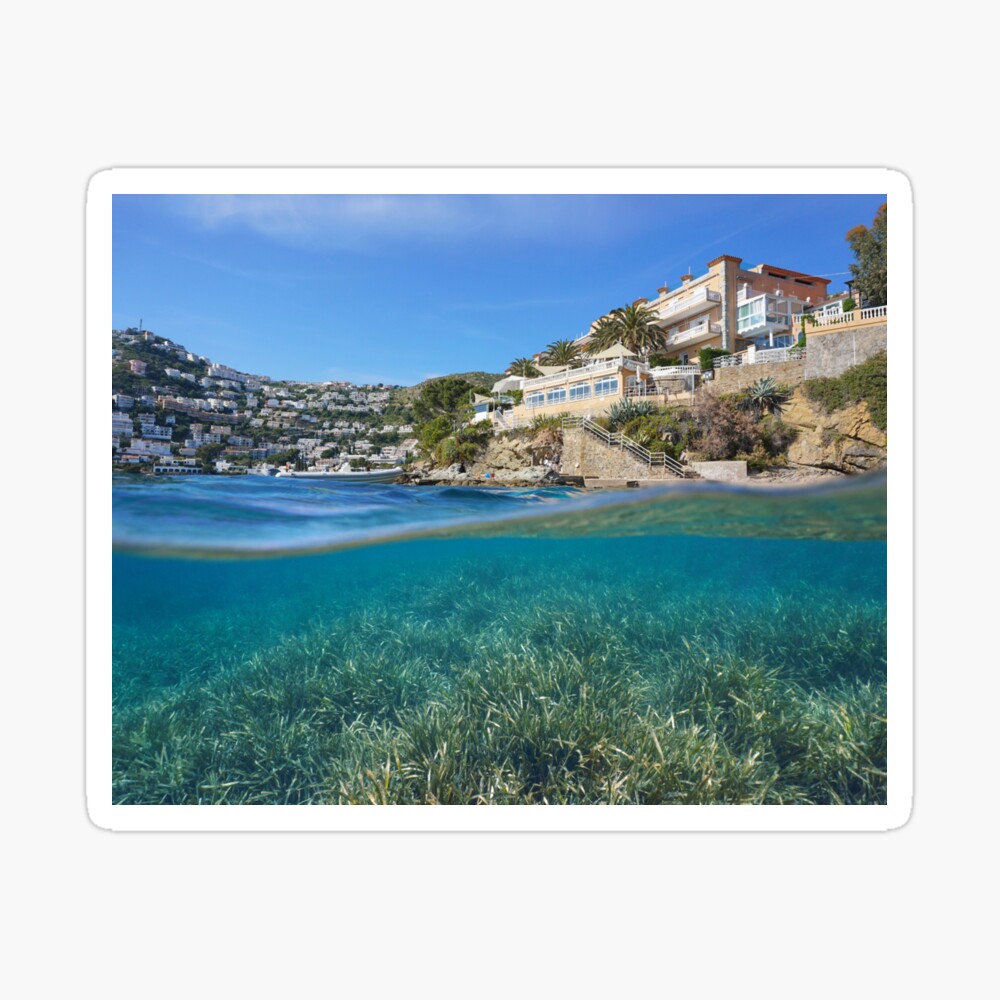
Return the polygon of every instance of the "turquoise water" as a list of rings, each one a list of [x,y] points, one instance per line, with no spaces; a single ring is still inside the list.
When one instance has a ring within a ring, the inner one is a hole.
[[[586,494],[569,488],[514,490],[332,485],[251,477],[156,480],[116,477],[113,504],[113,800],[121,803],[586,802],[885,802],[886,565],[884,476],[805,491],[677,487]]]

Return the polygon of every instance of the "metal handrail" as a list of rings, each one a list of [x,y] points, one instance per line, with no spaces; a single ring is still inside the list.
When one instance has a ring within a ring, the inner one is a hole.
[[[682,465],[664,452],[652,452],[637,442],[620,432],[610,432],[588,417],[564,417],[562,423],[563,427],[581,427],[586,431],[602,440],[608,446],[619,446],[646,462],[649,466],[660,465],[678,477],[684,478],[685,471]]]

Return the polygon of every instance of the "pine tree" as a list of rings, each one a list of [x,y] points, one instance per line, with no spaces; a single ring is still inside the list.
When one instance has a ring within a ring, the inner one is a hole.
[[[863,225],[856,226],[847,233],[846,238],[855,256],[857,263],[850,265],[854,290],[861,295],[863,307],[884,306],[887,302],[887,204],[883,204],[879,209],[870,228]]]

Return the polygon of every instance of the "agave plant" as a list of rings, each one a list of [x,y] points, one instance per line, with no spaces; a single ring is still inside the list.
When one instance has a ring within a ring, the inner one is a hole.
[[[763,377],[747,388],[739,402],[740,409],[751,412],[757,421],[766,413],[780,415],[782,411],[782,406],[788,399],[788,394],[781,389],[772,377]]]
[[[639,417],[651,415],[656,412],[656,407],[649,401],[636,401],[630,398],[626,398],[611,405],[606,414],[610,431],[616,431],[631,421]]]

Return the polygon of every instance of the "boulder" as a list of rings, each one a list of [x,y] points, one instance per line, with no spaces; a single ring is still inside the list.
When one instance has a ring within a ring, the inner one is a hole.
[[[783,408],[782,421],[798,430],[797,438],[788,449],[788,461],[793,464],[848,473],[864,472],[884,465],[887,457],[886,435],[872,424],[866,402],[857,403],[828,414],[822,406],[809,400],[802,389],[797,388]]]

